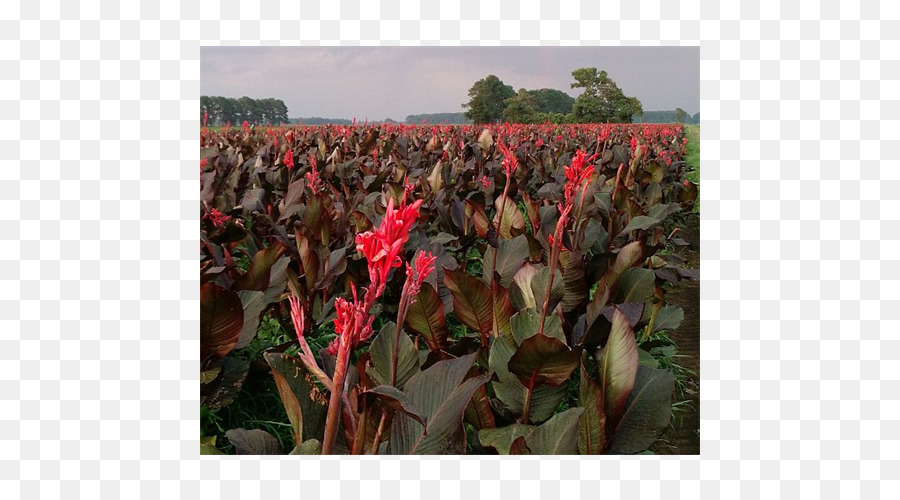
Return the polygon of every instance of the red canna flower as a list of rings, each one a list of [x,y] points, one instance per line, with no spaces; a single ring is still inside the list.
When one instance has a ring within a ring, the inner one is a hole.
[[[504,155],[503,166],[508,179],[515,170],[517,166],[517,159],[514,153],[507,147],[501,142],[498,142],[498,145]]]
[[[245,120],[242,125],[242,128],[244,132],[247,132],[249,128],[249,124],[248,121]]]
[[[287,149],[284,156],[283,162],[287,167],[289,171],[294,167],[294,161],[293,154],[291,149]]]
[[[305,315],[302,307],[297,297],[292,294],[289,297],[289,301],[290,305],[292,322],[294,326],[298,340],[304,336],[305,322]]]
[[[406,264],[407,275],[409,282],[409,296],[414,297],[418,294],[422,284],[427,277],[435,270],[434,263],[438,259],[429,252],[419,251],[415,256],[412,267]]]
[[[214,227],[222,227],[225,223],[231,219],[231,217],[224,214],[217,210],[216,208],[210,209],[204,217],[205,218],[211,221]]]
[[[565,167],[566,184],[565,189],[565,195],[566,205],[573,204],[576,191],[580,188],[584,182],[589,180],[594,173],[594,169],[593,165],[585,166],[585,164],[594,160],[598,155],[596,154],[588,158],[585,153],[579,149],[572,160],[571,165]]]
[[[308,158],[311,167],[310,171],[305,174],[305,178],[307,182],[313,193],[317,193],[321,188],[321,182],[317,168],[317,161],[315,155],[310,154]]]
[[[201,168],[201,169],[207,165],[209,159],[205,158],[203,159],[202,159],[200,164]]]
[[[356,236],[357,250],[363,253],[367,260],[369,273],[372,284],[367,292],[367,299],[370,293],[376,298],[382,294],[387,280],[387,276],[392,268],[400,267],[402,263],[401,255],[410,232],[417,220],[422,200],[417,200],[410,205],[401,205],[399,209],[394,209],[393,197],[388,202],[385,215],[381,222],[380,226],[372,231],[367,231]]]
[[[486,175],[482,174],[482,176],[478,179],[485,189],[490,189],[491,185],[491,179],[486,176]]]

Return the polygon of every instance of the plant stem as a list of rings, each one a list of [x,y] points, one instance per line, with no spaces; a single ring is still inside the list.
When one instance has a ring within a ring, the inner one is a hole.
[[[523,414],[522,419],[522,423],[526,426],[529,422],[530,409],[534,390],[534,385],[535,377],[537,372],[535,371],[529,381],[527,388],[526,398],[524,404]]]
[[[323,455],[331,454],[334,446],[340,421],[340,414],[344,381],[345,382],[350,352],[350,344],[345,338],[341,344],[339,350],[335,369],[334,386],[330,396],[329,406],[326,419],[326,426],[323,441]]]
[[[624,168],[624,163],[619,168],[616,177],[613,193],[611,198],[608,231],[607,252],[611,251],[614,235],[612,234],[613,226],[613,217],[615,213],[615,201],[617,196],[620,179]]]
[[[321,370],[317,364],[310,348],[304,337],[299,337],[298,341],[301,349],[300,358],[309,372],[311,373],[322,383],[326,390],[333,391],[333,381]]]
[[[585,196],[588,185],[588,183],[585,183],[582,189],[581,196],[578,208],[573,226],[574,233],[573,238],[573,246],[576,248],[580,248],[579,233],[581,217],[583,212],[583,208],[585,200]]]
[[[387,412],[382,408],[381,418],[376,433],[371,452],[373,455],[377,454],[381,441],[384,429],[386,425],[387,416]]]
[[[398,313],[395,336],[395,340],[392,354],[391,377],[391,385],[396,387],[398,365],[399,361],[399,347],[402,325],[406,318],[409,302],[409,281],[411,277],[408,275],[404,284],[398,309]]]
[[[358,425],[353,447],[352,452],[353,455],[360,455],[363,451],[367,427],[366,422],[368,414],[368,406],[365,406],[364,408]]]
[[[555,274],[557,261],[559,260],[560,248],[562,241],[562,235],[565,224],[565,214],[561,214],[554,235],[554,239],[550,255],[550,276],[548,286],[543,305],[540,326],[540,335],[544,334],[545,321],[548,311],[549,305]]]

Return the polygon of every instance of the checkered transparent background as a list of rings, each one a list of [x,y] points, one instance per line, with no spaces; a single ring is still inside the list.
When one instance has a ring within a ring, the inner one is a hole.
[[[0,498],[350,498],[377,496],[388,498],[900,498],[900,379],[891,362],[900,359],[900,306],[898,124],[900,112],[900,14],[896,2],[786,2],[648,1],[634,2],[442,1],[420,6],[410,1],[224,2],[9,1],[0,7],[0,239],[0,457]],[[199,45],[278,44],[628,44],[701,45],[702,139],[702,457],[501,458],[360,459],[198,457],[197,346],[199,328],[197,270]]]

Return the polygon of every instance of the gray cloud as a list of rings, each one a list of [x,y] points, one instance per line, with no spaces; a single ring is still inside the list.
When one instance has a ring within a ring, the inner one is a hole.
[[[582,89],[571,89],[571,71],[581,67],[595,67],[607,71],[627,95],[641,99],[645,110],[669,110],[680,107],[691,113],[699,112],[699,47],[201,47],[201,93],[205,95],[282,99],[288,107],[290,116],[319,116],[336,118],[403,119],[410,114],[463,111],[461,104],[468,101],[467,93],[472,83],[492,73],[515,89],[556,88],[576,97]]]

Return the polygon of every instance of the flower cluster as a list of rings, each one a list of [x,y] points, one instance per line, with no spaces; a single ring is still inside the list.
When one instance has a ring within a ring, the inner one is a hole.
[[[566,206],[570,206],[574,203],[575,193],[581,187],[584,182],[589,180],[594,173],[594,168],[592,165],[584,166],[596,158],[598,154],[588,157],[580,148],[572,160],[571,165],[565,167],[566,184],[564,193]]]
[[[292,322],[294,326],[298,340],[304,336],[305,324],[305,316],[304,311],[297,297],[292,294],[288,297],[290,305]]]
[[[351,284],[353,298],[351,302],[341,297],[335,300],[336,316],[334,323],[337,336],[328,346],[327,352],[336,356],[342,346],[351,349],[371,337],[373,317],[368,313],[376,300],[383,294],[390,270],[403,264],[401,255],[411,229],[415,225],[422,200],[417,200],[410,205],[401,204],[400,208],[394,210],[393,199],[389,199],[385,215],[379,227],[356,236],[357,250],[363,253],[367,261],[371,282],[362,301],[359,299],[355,285]],[[437,258],[428,253],[420,253],[415,258],[412,268],[407,264],[408,281],[410,288],[410,295],[416,295],[423,281],[434,269],[433,265]]]
[[[514,153],[506,146],[502,142],[498,142],[498,145],[502,152],[504,157],[503,163],[503,167],[506,173],[508,180],[512,174],[515,170],[518,162],[516,157]]]
[[[401,202],[401,207],[395,210],[393,199],[389,199],[384,217],[379,227],[371,231],[356,235],[357,250],[363,253],[367,260],[369,273],[372,284],[367,292],[367,299],[371,292],[377,297],[383,293],[389,271],[393,268],[401,266],[402,262],[401,255],[410,231],[416,222],[422,200],[417,200],[408,206]]]
[[[289,171],[294,167],[294,160],[292,151],[289,147],[285,153],[283,161],[284,165],[285,164]]]
[[[490,178],[483,174],[482,176],[478,178],[478,180],[486,190],[490,188],[492,183]]]
[[[609,125],[606,125],[601,127],[600,135],[598,138],[598,142],[603,142],[607,140],[610,135],[610,129]]]
[[[231,219],[231,217],[224,214],[217,210],[218,209],[213,208],[208,211],[204,218],[210,220],[214,227],[222,227],[225,223]]]
[[[418,295],[421,286],[424,281],[435,269],[434,264],[438,258],[430,253],[421,251],[415,255],[412,268],[407,262],[406,267],[408,284],[409,282],[408,294],[413,297]]]
[[[321,188],[321,180],[317,168],[317,161],[315,155],[311,154],[308,157],[310,165],[310,171],[305,174],[305,178],[307,182],[313,193],[317,193]]]
[[[336,316],[334,320],[335,330],[337,336],[329,345],[326,350],[329,354],[336,355],[343,344],[352,349],[367,339],[373,334],[372,324],[375,317],[369,315],[370,304],[359,301],[355,285],[351,285],[353,300],[349,301],[343,298],[335,299]]]

